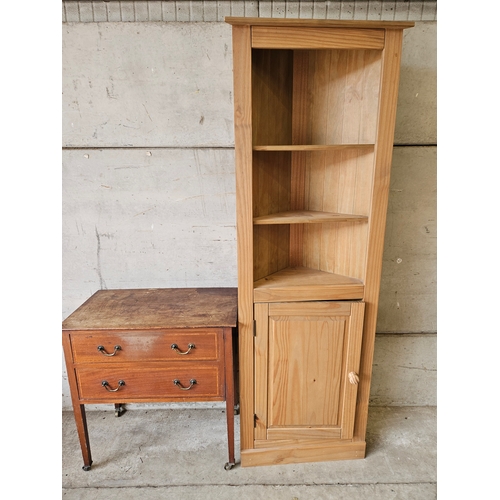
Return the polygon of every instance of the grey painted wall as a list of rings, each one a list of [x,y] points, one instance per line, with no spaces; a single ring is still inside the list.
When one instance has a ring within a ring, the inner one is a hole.
[[[231,31],[230,26],[222,22],[87,22],[63,23],[63,286],[62,317],[66,317],[99,288],[147,287],[237,286]],[[418,21],[414,28],[405,32],[393,167],[386,236],[372,394],[373,405],[436,405],[436,21]],[[63,409],[70,409],[69,391],[63,366]]]
[[[104,2],[100,0],[62,0],[62,22],[153,22],[157,21],[180,22],[223,22],[225,16],[310,18],[325,19],[409,20],[420,21],[436,21],[437,0],[399,0],[395,1],[377,0],[354,0],[348,1],[330,0],[191,0],[111,0]]]

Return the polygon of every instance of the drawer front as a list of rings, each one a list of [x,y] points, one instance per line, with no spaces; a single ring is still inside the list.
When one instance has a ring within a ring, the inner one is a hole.
[[[183,363],[176,366],[165,368],[132,368],[128,367],[96,368],[81,368],[76,371],[80,400],[92,400],[127,401],[151,399],[162,400],[188,399],[219,398],[223,397],[223,382],[218,365],[196,366],[191,367]],[[103,385],[103,381],[108,383]]]
[[[71,334],[71,342],[73,359],[75,363],[92,363],[101,362],[112,363],[134,361],[158,361],[173,360],[177,361],[200,360],[217,360],[220,356],[221,339],[222,329],[200,329],[190,330],[180,330],[119,332],[80,332]]]

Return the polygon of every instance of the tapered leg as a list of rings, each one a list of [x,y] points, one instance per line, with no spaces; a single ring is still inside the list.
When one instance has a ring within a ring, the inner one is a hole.
[[[92,461],[89,438],[86,417],[85,408],[83,404],[74,404],[73,406],[76,425],[81,447],[84,465],[82,470],[89,471],[91,466]]]
[[[224,330],[225,367],[225,382],[226,392],[225,396],[226,402],[226,407],[227,429],[228,441],[229,461],[225,465],[225,469],[229,470],[234,466],[235,462],[234,435],[234,407],[235,403],[234,380],[233,355],[233,346],[232,329],[228,328]]]

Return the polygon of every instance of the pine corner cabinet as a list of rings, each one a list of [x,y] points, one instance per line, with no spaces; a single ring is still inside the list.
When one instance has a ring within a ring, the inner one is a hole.
[[[232,25],[233,51],[238,268],[238,298],[241,458],[241,466],[250,466],[364,458],[365,440],[395,122],[403,30],[412,27],[414,22],[350,21],[226,17],[225,21]]]

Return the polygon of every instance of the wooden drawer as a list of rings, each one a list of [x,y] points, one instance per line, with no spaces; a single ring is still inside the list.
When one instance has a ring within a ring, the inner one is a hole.
[[[174,400],[177,398],[181,400],[191,399],[198,400],[205,398],[223,398],[223,381],[217,365],[204,365],[179,363],[175,366],[165,367],[129,367],[131,366],[105,368],[81,367],[76,373],[79,392],[81,400],[104,400],[125,402],[130,399],[138,402],[142,399]],[[190,389],[184,390],[174,384],[174,380],[178,380],[181,387],[188,388],[191,380],[197,380]],[[103,380],[109,383],[107,390],[103,385]],[[119,386],[119,380],[124,381],[124,385]],[[110,392],[109,389],[113,390],[119,388],[114,392]]]
[[[213,329],[176,329],[160,331],[105,332],[98,331],[71,333],[71,346],[74,363],[94,363],[98,362],[115,363],[134,361],[161,361],[170,360],[181,361],[196,360],[201,361],[216,360],[220,358],[221,330]],[[179,352],[189,352],[183,355],[171,348],[175,344]],[[121,347],[115,352],[115,346]],[[194,347],[188,350],[191,343]],[[101,351],[97,348],[102,345]],[[112,354],[116,354],[110,356],[105,354]]]

